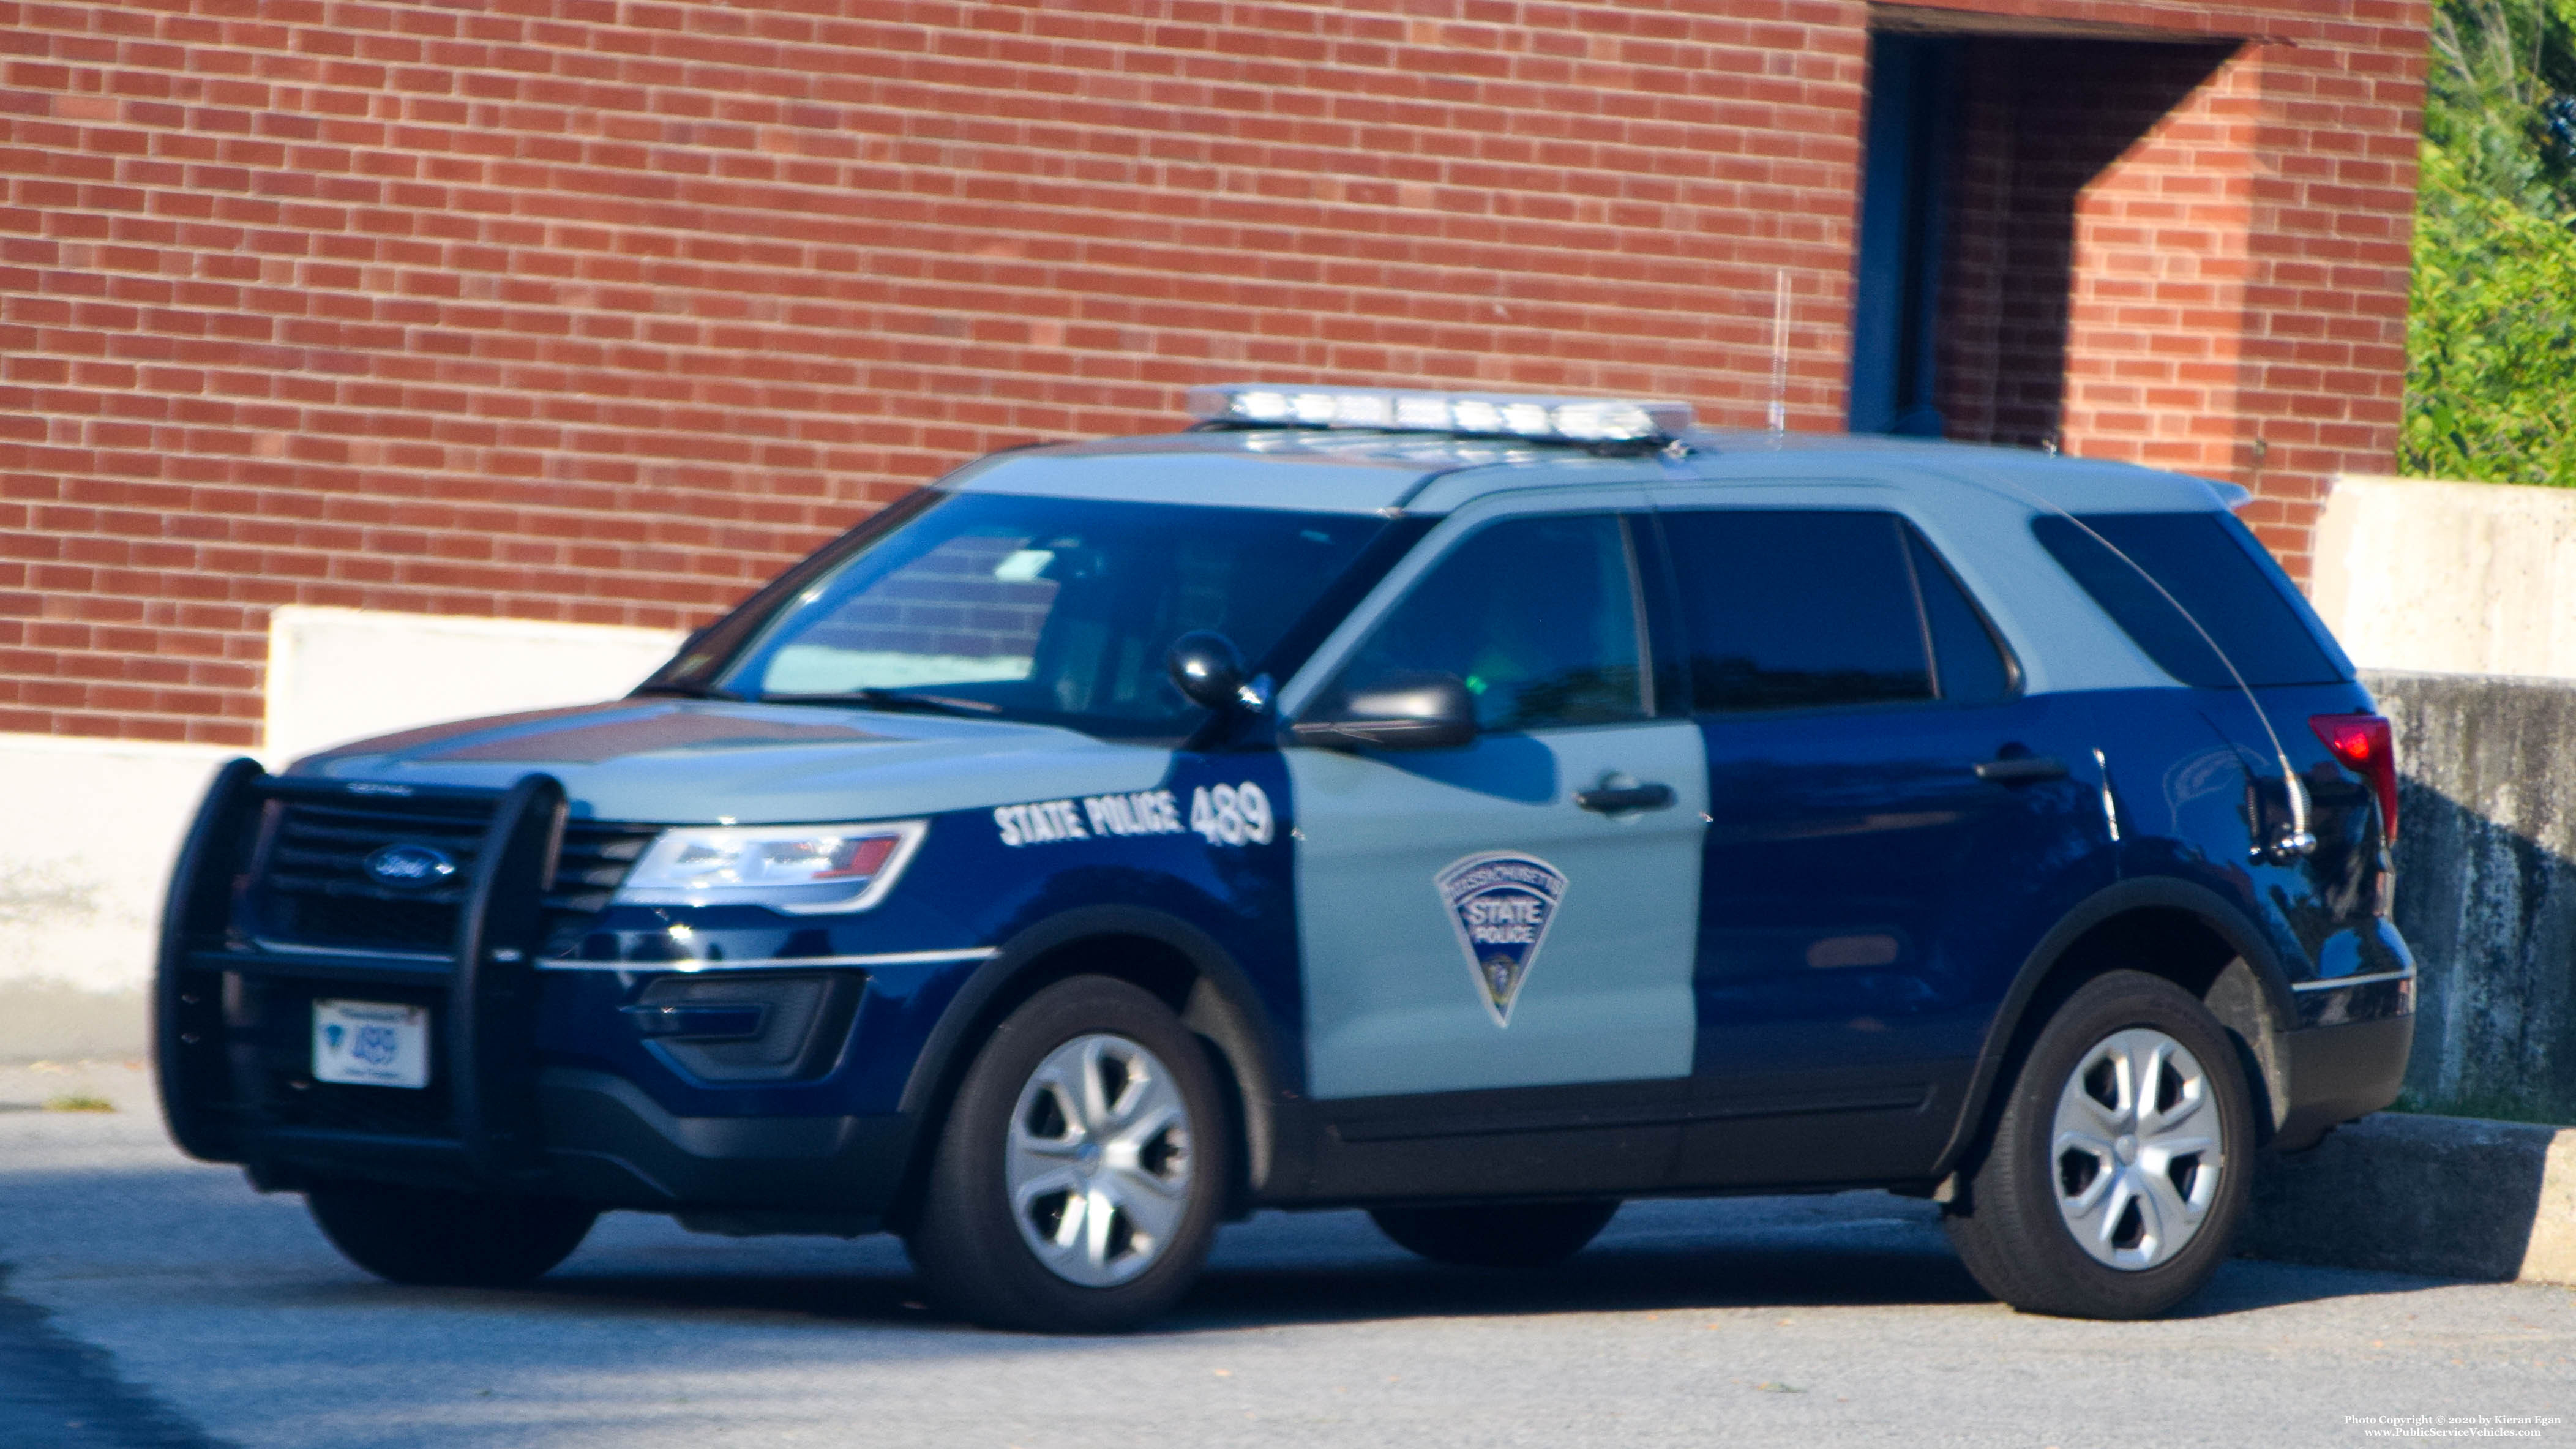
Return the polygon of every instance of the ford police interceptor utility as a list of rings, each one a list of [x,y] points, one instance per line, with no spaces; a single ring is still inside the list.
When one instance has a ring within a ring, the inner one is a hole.
[[[1703,433],[1672,403],[1241,385],[1194,391],[1190,432],[997,453],[890,507],[761,589],[624,700],[415,730],[325,751],[272,776],[245,759],[221,770],[176,866],[160,950],[157,1047],[167,1121],[184,1149],[305,1197],[322,1228],[358,1265],[401,1283],[504,1284],[547,1272],[607,1209],[652,1210],[718,1234],[899,1232],[939,1301],[977,1322],[1051,1330],[1136,1325],[1185,1291],[1221,1222],[1261,1207],[1363,1206],[1398,1244],[1453,1264],[1534,1265],[1576,1253],[1630,1196],[1884,1188],[1934,1197],[1978,1281],[2021,1309],[2116,1318],[2161,1312],[2204,1282],[2227,1251],[2258,1160],[2393,1100],[2408,1055],[2415,968],[2387,913],[2397,800],[2389,731],[2337,646],[2230,509],[2240,490],[2121,465],[1935,444]]]

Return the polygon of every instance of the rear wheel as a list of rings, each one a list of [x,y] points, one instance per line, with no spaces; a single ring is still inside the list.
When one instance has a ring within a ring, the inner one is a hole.
[[[968,1070],[940,1140],[909,1249],[934,1298],[957,1315],[989,1326],[1053,1332],[1113,1331],[1141,1325],[1176,1302],[1195,1277],[1213,1239],[1225,1181],[1228,1144],[1215,1074],[1195,1036],[1153,995],[1116,979],[1084,975],[1038,992],[1001,1024]]]
[[[2227,1256],[2247,1202],[2254,1132],[2250,1094],[2232,1041],[2199,1000],[2167,980],[2138,972],[2113,972],[2080,987],[2044,1025],[2010,1090],[1993,1139],[1945,1224],[1968,1269],[1990,1293],[2024,1311],[2093,1318],[2139,1318],[2163,1312],[2202,1287]]]
[[[530,1283],[561,1263],[581,1242],[597,1218],[596,1209],[563,1200],[425,1189],[358,1181],[336,1180],[314,1183],[307,1191],[308,1208],[329,1241],[357,1266],[390,1281],[411,1285],[507,1287]]]
[[[1371,1210],[1371,1217],[1390,1240],[1430,1260],[1456,1265],[1501,1268],[1543,1267],[1562,1262],[1581,1250],[1609,1223],[1621,1204],[1616,1200],[1545,1203],[1483,1204],[1434,1207],[1390,1207]]]

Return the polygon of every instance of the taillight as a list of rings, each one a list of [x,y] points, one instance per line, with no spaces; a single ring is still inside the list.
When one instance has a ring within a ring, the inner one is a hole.
[[[2396,841],[2398,814],[2398,785],[2391,725],[2386,718],[2374,713],[2312,716],[2311,729],[2340,763],[2368,781],[2380,804],[2385,838],[2392,847]]]

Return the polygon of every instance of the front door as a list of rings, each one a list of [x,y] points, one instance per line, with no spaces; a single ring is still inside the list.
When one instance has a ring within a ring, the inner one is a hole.
[[[1677,1098],[1694,1052],[1691,975],[1706,789],[1700,734],[1687,719],[1658,717],[1636,555],[1652,534],[1631,515],[1592,512],[1507,515],[1468,528],[1374,625],[1318,699],[1396,675],[1454,673],[1477,698],[1483,734],[1466,748],[1424,751],[1286,750],[1299,818],[1297,862],[1311,1092],[1319,1100],[1414,1098],[1391,1109],[1418,1130],[1510,1128],[1517,1112],[1545,1112],[1579,1098],[1510,1090],[1663,1081]],[[1630,1154],[1641,1183],[1655,1179],[1663,1164]]]

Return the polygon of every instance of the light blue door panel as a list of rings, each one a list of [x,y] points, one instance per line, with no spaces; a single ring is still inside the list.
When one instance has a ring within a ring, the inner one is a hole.
[[[1696,1027],[1692,983],[1707,792],[1705,751],[1697,725],[1677,720],[1487,735],[1463,750],[1361,756],[1301,747],[1284,751],[1297,800],[1298,915],[1303,948],[1310,1089],[1317,1099],[1686,1077],[1691,1070]],[[1544,914],[1545,927],[1505,1011],[1497,1006],[1453,905],[1436,882],[1451,865],[1493,852],[1541,862],[1564,880],[1553,907],[1502,907],[1502,922]],[[1619,774],[1674,790],[1671,808],[1609,816],[1578,808],[1573,796]]]

